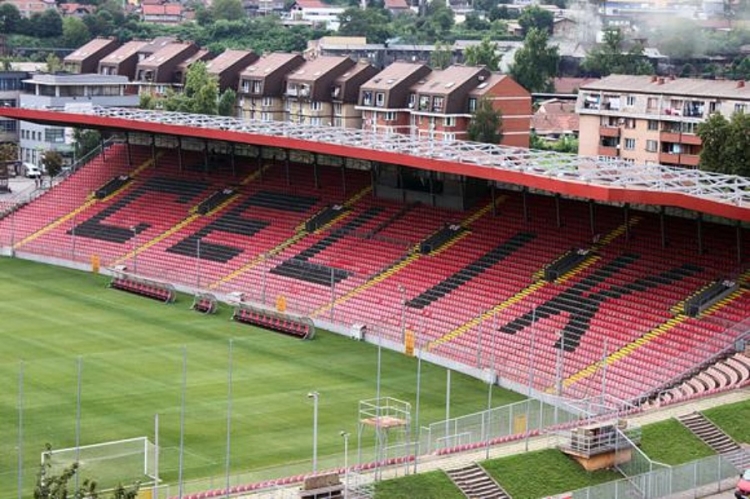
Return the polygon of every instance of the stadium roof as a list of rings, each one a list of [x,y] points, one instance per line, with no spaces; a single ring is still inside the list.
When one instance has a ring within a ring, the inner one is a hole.
[[[535,188],[566,195],[606,202],[674,206],[736,220],[750,221],[750,178],[658,165],[646,165],[581,156],[462,141],[449,142],[432,141],[401,134],[386,135],[370,131],[278,122],[243,121],[235,118],[132,109],[94,107],[87,113],[14,108],[0,108],[0,116],[50,124],[161,134],[301,150],[322,154],[348,157],[481,178]]]

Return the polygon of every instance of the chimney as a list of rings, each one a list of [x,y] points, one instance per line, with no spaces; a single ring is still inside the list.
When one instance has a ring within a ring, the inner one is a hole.
[[[672,73],[669,77],[670,80],[673,81],[676,79],[675,75],[673,74]]]
[[[665,82],[665,81],[663,77],[659,77],[658,79],[658,83],[659,85],[663,85]]]
[[[651,78],[651,82],[654,83],[657,81],[657,76],[653,75]]]
[[[739,80],[737,83],[737,88],[741,88],[745,87],[745,81],[743,80]]]

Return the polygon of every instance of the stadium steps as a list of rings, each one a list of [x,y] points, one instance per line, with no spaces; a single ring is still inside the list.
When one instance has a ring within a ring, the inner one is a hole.
[[[744,469],[750,466],[750,453],[744,450],[741,446],[701,413],[694,412],[677,418],[685,427],[717,453],[727,458],[733,465],[739,469]]]
[[[471,465],[461,468],[450,470],[446,470],[446,474],[465,496],[468,499],[512,499],[488,473],[479,465],[475,463]]]

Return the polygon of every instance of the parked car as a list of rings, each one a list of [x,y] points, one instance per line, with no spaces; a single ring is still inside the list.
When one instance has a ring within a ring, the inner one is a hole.
[[[750,468],[744,471],[740,476],[739,480],[736,487],[735,494],[735,499],[750,499]]]
[[[37,178],[41,177],[43,173],[42,169],[38,166],[31,163],[25,162],[23,165],[24,173],[27,178]]]

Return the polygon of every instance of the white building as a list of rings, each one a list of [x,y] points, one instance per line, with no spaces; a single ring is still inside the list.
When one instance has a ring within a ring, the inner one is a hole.
[[[138,106],[139,100],[136,89],[129,83],[127,76],[115,76],[91,74],[37,74],[24,81],[25,89],[20,95],[19,106],[28,109],[43,109],[58,108],[62,109],[81,106],[128,107]],[[20,160],[38,165],[45,150],[57,150],[69,162],[73,160],[72,133],[64,127],[51,126],[21,121],[19,129]]]
[[[339,16],[346,10],[342,7],[328,5],[319,0],[296,0],[290,10],[290,15],[293,21],[305,21],[315,26],[324,27],[333,31],[338,31],[340,24]]]

